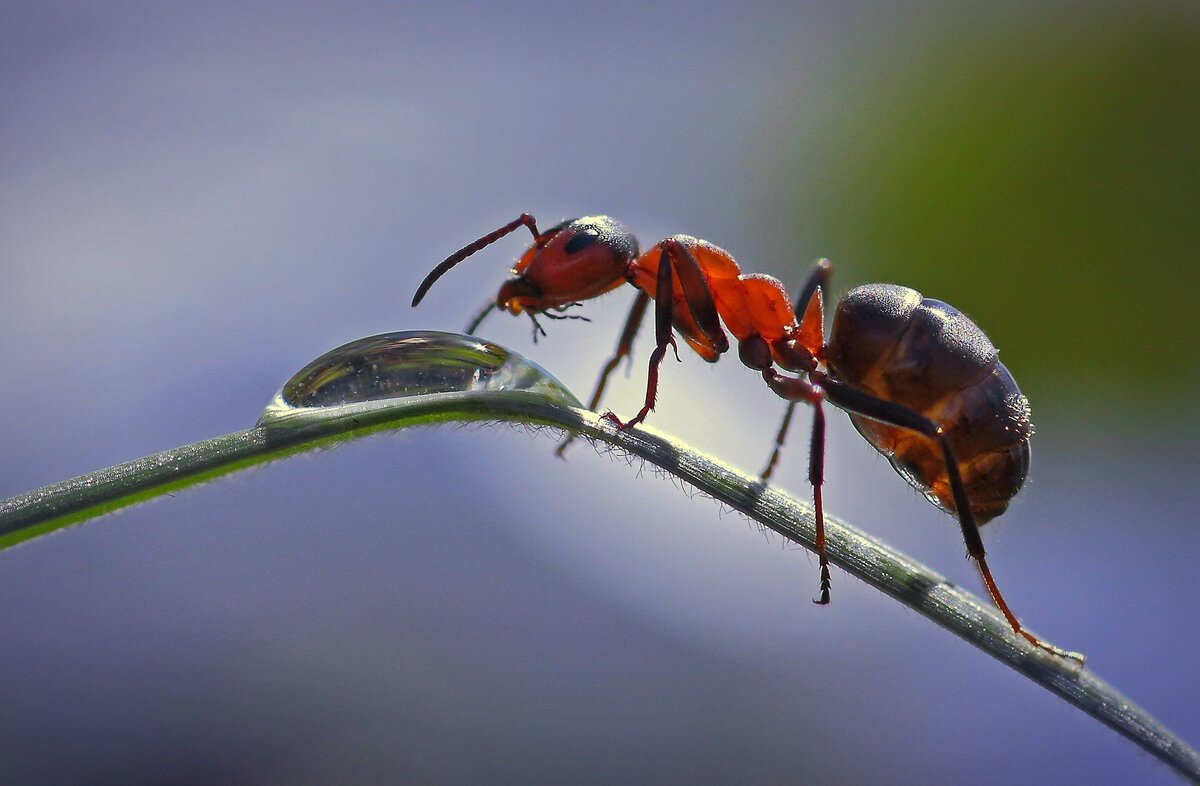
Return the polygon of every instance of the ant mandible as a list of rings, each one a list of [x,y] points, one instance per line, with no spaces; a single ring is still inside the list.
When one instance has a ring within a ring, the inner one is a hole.
[[[645,403],[628,422],[608,411],[603,417],[624,430],[642,422],[655,405],[660,365],[669,347],[679,357],[673,330],[704,360],[714,363],[730,346],[722,322],[738,341],[738,356],[747,367],[759,372],[770,389],[790,403],[762,477],[765,482],[776,464],[796,402],[813,406],[809,476],[813,491],[821,605],[829,603],[831,580],[825,545],[822,494],[824,474],[825,400],[846,412],[857,429],[899,474],[938,508],[957,516],[969,556],[974,559],[989,594],[1014,631],[1035,646],[1061,656],[1083,659],[1042,641],[1024,629],[1004,600],[988,567],[978,526],[1002,514],[1025,480],[1030,460],[1029,438],[1032,432],[1028,403],[984,332],[955,308],[900,285],[868,284],[852,289],[838,301],[828,342],[824,334],[824,307],[831,270],[828,260],[817,261],[793,307],[780,280],[764,274],[744,274],[730,254],[715,245],[688,235],[672,235],[642,254],[634,235],[607,215],[571,219],[540,233],[531,214],[526,214],[465,246],[434,268],[420,284],[411,302],[415,308],[438,278],[464,259],[523,226],[535,237],[500,288],[493,306],[534,320],[534,339],[541,330],[536,317],[569,318],[564,311],[630,282],[638,291],[615,352],[602,370],[588,408],[596,410],[611,372],[627,357],[650,300],[654,299],[656,345],[650,357]],[[493,307],[490,302],[467,329],[472,333]]]

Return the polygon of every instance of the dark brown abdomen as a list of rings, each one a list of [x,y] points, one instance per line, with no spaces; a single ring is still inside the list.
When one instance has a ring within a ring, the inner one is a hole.
[[[901,286],[872,284],[853,289],[839,301],[829,341],[828,366],[832,376],[873,396],[908,407],[941,426],[951,442],[976,519],[981,524],[1003,513],[1026,479],[1030,456],[1028,439],[1032,431],[1028,403],[1011,375],[997,359],[997,351],[980,328],[953,307]],[[910,430],[895,428],[851,412],[851,420],[866,440],[889,460],[895,470],[933,503],[952,514],[955,508],[941,452],[934,441]]]

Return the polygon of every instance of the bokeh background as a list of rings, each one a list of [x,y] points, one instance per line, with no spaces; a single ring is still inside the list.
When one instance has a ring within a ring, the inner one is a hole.
[[[1036,425],[1032,478],[1007,515],[984,531],[998,580],[1019,615],[1054,642],[1089,653],[1091,666],[1194,743],[1200,741],[1197,491],[1200,338],[1195,297],[1200,280],[1200,13],[1194,3],[528,4],[41,2],[6,2],[0,12],[0,496],[250,425],[281,382],[315,356],[352,338],[403,328],[457,329],[495,289],[525,240],[502,242],[445,278],[416,312],[407,303],[420,276],[453,249],[528,210],[544,223],[596,211],[623,219],[648,244],[673,231],[699,234],[795,287],[813,258],[833,258],[838,291],[871,280],[903,282],[956,305],[985,327],[1032,401]],[[384,436],[258,469],[0,553],[0,781],[7,783],[749,782],[856,783],[1172,783],[1171,773],[1115,734],[899,605],[836,571],[831,608],[815,608],[816,560],[662,480],[580,445],[561,463],[550,440],[492,426]],[[917,497],[836,413],[829,438],[827,507],[968,586],[977,586],[954,522]],[[711,367],[690,356],[667,366],[654,425],[753,472],[766,457],[782,404],[732,358]],[[594,323],[559,323],[534,347],[525,321],[495,316],[482,333],[529,355],[586,397],[633,295],[624,291],[587,306]],[[803,417],[777,481],[806,497]],[[610,392],[618,413],[635,411],[644,385],[645,335],[633,374]]]

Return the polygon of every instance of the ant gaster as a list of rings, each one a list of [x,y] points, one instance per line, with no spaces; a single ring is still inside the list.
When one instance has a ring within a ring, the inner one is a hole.
[[[655,301],[655,347],[650,357],[645,403],[634,417],[624,422],[608,411],[603,417],[624,430],[642,422],[655,405],[660,365],[669,348],[679,355],[673,330],[707,362],[714,362],[730,348],[725,329],[737,340],[739,358],[790,404],[762,478],[767,480],[778,458],[795,405],[800,401],[813,407],[809,478],[813,489],[821,605],[829,602],[831,580],[825,545],[822,496],[826,401],[847,412],[858,431],[906,480],[936,506],[958,518],[968,554],[975,562],[991,597],[1014,631],[1039,648],[1082,661],[1082,656],[1055,648],[1024,630],[1001,595],[987,563],[979,526],[1003,513],[1024,482],[1029,467],[1031,426],[1028,403],[984,332],[955,308],[905,287],[874,283],[854,288],[838,301],[828,341],[824,334],[824,306],[831,269],[827,259],[816,262],[793,307],[779,279],[763,274],[744,274],[730,254],[715,245],[688,235],[672,235],[641,254],[635,236],[609,216],[590,216],[569,220],[540,233],[532,216],[526,214],[464,247],[434,268],[419,286],[411,304],[416,306],[436,280],[462,260],[523,226],[535,237],[498,291],[494,308],[532,317],[537,335],[536,315],[570,319],[560,312],[630,282],[638,291],[616,349],[601,373],[588,408],[597,409],[610,374],[629,353],[651,298]],[[467,330],[471,333],[493,307],[490,302]]]

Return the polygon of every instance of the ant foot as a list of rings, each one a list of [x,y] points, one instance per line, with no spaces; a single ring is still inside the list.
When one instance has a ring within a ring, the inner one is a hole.
[[[829,605],[830,601],[831,583],[831,578],[827,564],[822,550],[821,563],[822,561],[821,570],[820,595],[819,599],[814,599],[813,603],[817,605]]]
[[[603,414],[601,418],[615,424],[618,430],[622,431],[627,430],[641,423],[645,418],[649,410],[645,408],[638,415],[628,421],[621,421],[613,412],[609,411]]]
[[[1018,632],[1028,641],[1035,646],[1056,656],[1065,660],[1071,661],[1081,667],[1085,666],[1086,660],[1086,656],[1082,653],[1063,649],[1043,641],[1023,630]]]
[[[612,423],[616,425],[618,429],[624,429],[628,427],[611,411],[606,411],[601,417],[601,419]]]

